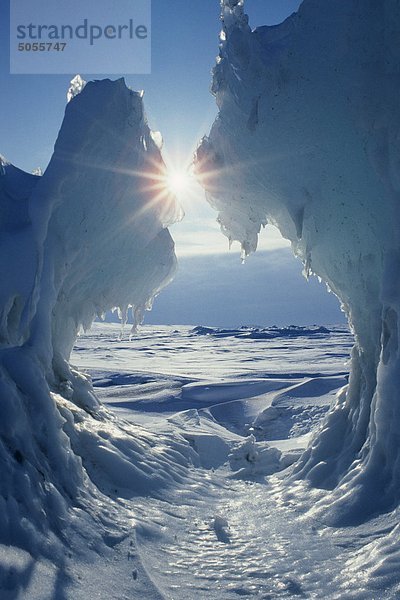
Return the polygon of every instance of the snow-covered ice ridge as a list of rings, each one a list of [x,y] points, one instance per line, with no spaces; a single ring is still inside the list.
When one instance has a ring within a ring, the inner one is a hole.
[[[391,0],[334,0],[327,2],[304,0],[299,10],[278,26],[250,28],[242,0],[222,0],[222,35],[212,88],[220,111],[208,137],[204,138],[196,154],[197,171],[213,206],[218,210],[222,230],[230,239],[241,242],[244,255],[256,250],[259,231],[268,221],[278,226],[283,236],[291,241],[294,253],[302,259],[306,275],[317,274],[339,298],[355,335],[350,382],[333,408],[324,427],[296,466],[296,476],[328,491],[315,511],[332,523],[352,524],[397,507],[400,497],[400,406],[399,395],[400,371],[399,327],[400,297],[400,147],[399,143],[400,105],[397,100],[400,83],[400,59],[398,37],[400,26],[400,4]]]

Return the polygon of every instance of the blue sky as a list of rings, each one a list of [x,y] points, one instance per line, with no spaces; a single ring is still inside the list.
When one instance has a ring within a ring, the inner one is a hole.
[[[148,75],[126,77],[127,84],[133,88],[145,90],[145,104],[151,129],[162,131],[166,154],[175,165],[189,163],[193,152],[201,137],[207,133],[216,115],[215,101],[209,92],[212,68],[218,51],[219,17],[219,0],[152,0],[152,73]],[[29,171],[47,165],[63,116],[69,82],[74,75],[10,75],[8,42],[9,14],[9,0],[0,0],[1,11],[0,32],[0,153],[19,167]],[[204,277],[204,264],[211,268],[209,255],[219,255],[219,266],[225,261],[229,267],[226,271],[225,283],[229,286],[229,277],[234,278],[238,298],[244,296],[249,285],[249,278],[244,276],[238,256],[228,254],[227,241],[219,231],[215,212],[206,204],[202,191],[194,185],[190,201],[182,197],[186,218],[170,230],[176,242],[182,273],[188,272],[187,260]],[[246,7],[252,26],[277,24],[298,8],[301,0],[247,0]],[[301,266],[296,262],[288,263],[287,243],[271,228],[260,237],[260,254],[274,252],[274,264],[282,256],[282,268],[289,269],[292,280],[292,292],[307,284],[300,278]],[[324,314],[316,312],[324,322],[339,321],[340,315],[337,306],[327,294],[318,293],[313,297],[313,288],[309,288],[308,305],[314,297],[314,305],[326,309]],[[174,284],[157,299],[157,318],[163,320],[170,309],[166,307],[164,315],[161,309],[186,283],[180,274]],[[231,325],[253,320],[241,301],[232,308]],[[282,284],[260,273],[260,278],[268,289],[277,289],[277,298],[282,292]],[[210,272],[209,282],[203,281],[203,296],[211,297],[207,288],[215,278]],[[85,79],[100,78],[89,73],[80,73]],[[302,321],[300,307],[296,321]],[[237,259],[236,268],[232,265],[233,257]],[[281,322],[286,321],[283,308]],[[218,277],[224,278],[221,268]],[[271,320],[265,315],[265,324]],[[179,315],[177,307],[176,314],[178,323]],[[198,295],[199,308],[202,301]]]
[[[251,256],[245,264],[240,264],[237,254],[227,252],[213,255],[187,257],[180,261],[180,267],[174,282],[164,290],[156,300],[153,309],[146,317],[146,323],[158,324],[162,323],[175,325],[182,324],[192,325],[202,324],[211,326],[232,327],[243,325],[304,325],[321,324],[330,325],[342,323],[345,319],[338,307],[338,302],[333,294],[328,294],[324,285],[319,283],[316,278],[312,278],[307,282],[301,274],[302,266],[299,260],[294,259],[289,249],[258,252]]]

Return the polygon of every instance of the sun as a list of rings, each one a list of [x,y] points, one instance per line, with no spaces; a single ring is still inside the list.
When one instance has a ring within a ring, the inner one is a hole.
[[[178,196],[188,192],[189,189],[192,182],[190,175],[187,169],[175,169],[177,168],[168,171],[166,178],[166,185],[169,191],[173,194]]]

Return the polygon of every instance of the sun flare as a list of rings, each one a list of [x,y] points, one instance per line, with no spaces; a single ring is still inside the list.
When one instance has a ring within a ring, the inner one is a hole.
[[[178,196],[188,191],[190,186],[192,182],[188,170],[184,169],[172,169],[167,173],[166,183],[167,187],[171,193]]]

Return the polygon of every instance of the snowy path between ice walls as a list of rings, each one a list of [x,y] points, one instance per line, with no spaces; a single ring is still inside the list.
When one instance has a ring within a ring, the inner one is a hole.
[[[80,548],[81,561],[72,556],[69,570],[72,582],[64,587],[64,598],[78,600],[89,597],[124,599],[233,599],[241,596],[268,599],[281,597],[374,599],[377,592],[362,576],[362,569],[356,575],[350,567],[357,550],[394,526],[395,515],[384,517],[356,529],[330,529],[311,517],[307,509],[323,492],[301,490],[287,485],[279,471],[294,461],[309,441],[312,430],[319,426],[337,392],[347,381],[347,361],[352,340],[345,328],[296,330],[252,329],[227,330],[183,327],[145,327],[131,342],[118,339],[119,326],[95,323],[91,332],[77,340],[72,362],[92,375],[97,395],[120,419],[139,425],[156,443],[166,435],[188,441],[199,458],[181,481],[161,494],[154,494],[150,486],[132,499],[120,489],[121,515],[131,514],[130,535],[110,536],[107,554],[92,542],[89,549]],[[395,592],[380,589],[379,598],[396,598]],[[374,582],[379,590],[379,578]]]

